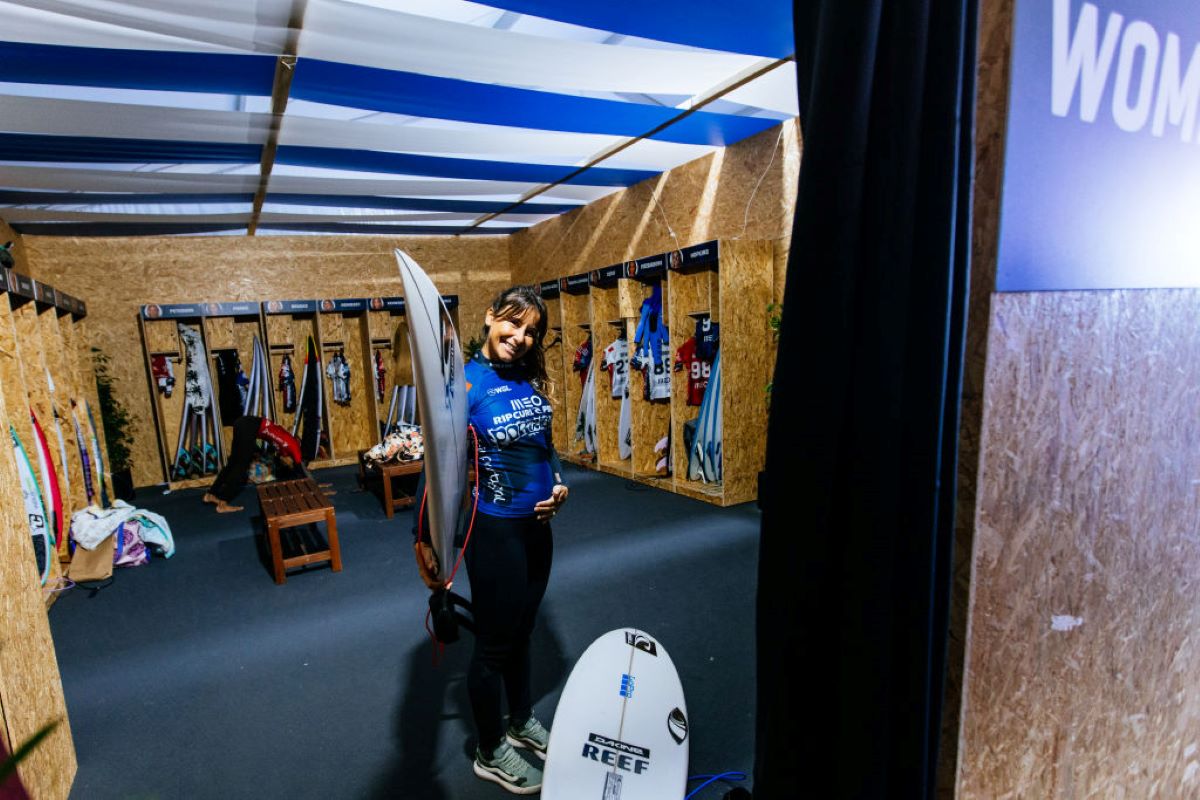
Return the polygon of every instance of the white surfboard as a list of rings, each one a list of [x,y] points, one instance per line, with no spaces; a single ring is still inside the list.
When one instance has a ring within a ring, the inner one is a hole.
[[[31,462],[15,430],[10,427],[10,434],[13,442],[19,479],[33,547],[40,583],[44,586],[48,579],[53,548],[43,498],[35,476]]]
[[[432,281],[416,262],[397,248],[395,253],[403,285],[408,332],[425,452],[426,501],[425,506],[433,547],[439,559],[439,579],[446,580],[453,565],[454,540],[459,508],[465,490],[468,435],[468,405],[461,346],[452,319]]]
[[[682,687],[673,663],[663,646],[649,635],[632,627],[608,632],[591,644],[576,664],[564,688],[553,720],[541,796],[546,800],[589,798],[596,800],[681,800],[686,794],[689,746],[687,712]]]

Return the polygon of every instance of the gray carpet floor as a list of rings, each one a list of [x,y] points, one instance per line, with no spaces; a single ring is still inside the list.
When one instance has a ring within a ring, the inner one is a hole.
[[[333,481],[344,567],[338,574],[321,565],[290,573],[285,586],[272,583],[252,488],[243,493],[245,513],[219,516],[201,503],[199,491],[140,490],[134,504],[161,513],[171,522],[177,545],[176,557],[117,572],[111,585],[97,591],[76,586],[49,612],[80,766],[71,798],[403,798],[407,800],[463,800],[512,796],[473,775],[470,760],[474,742],[465,685],[470,639],[449,646],[437,666],[423,624],[427,592],[415,574],[410,542],[411,512],[386,519],[376,494],[358,490],[351,467],[318,472],[320,481]],[[555,520],[555,565],[533,642],[535,710],[549,724],[571,666],[591,641],[608,630],[629,626],[649,631],[667,648],[681,675],[690,715],[690,774],[751,770],[753,762],[754,629],[759,513],[752,505],[723,509],[600,474],[568,467],[572,499]],[[711,785],[695,798],[719,799],[727,787]],[[461,578],[455,590],[470,591]]]

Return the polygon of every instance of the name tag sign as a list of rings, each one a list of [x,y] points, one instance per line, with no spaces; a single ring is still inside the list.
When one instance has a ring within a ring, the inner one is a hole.
[[[1049,290],[1200,287],[1200,68],[1200,14],[1189,0],[1016,0],[996,289],[1006,292]]]

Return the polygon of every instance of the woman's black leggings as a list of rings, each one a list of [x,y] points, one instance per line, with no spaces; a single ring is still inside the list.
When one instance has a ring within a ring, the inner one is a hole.
[[[507,699],[511,725],[520,725],[532,715],[532,703],[530,681],[530,640],[537,612],[548,583],[553,551],[551,526],[534,518],[505,518],[479,514],[464,558],[470,579],[472,612],[475,622],[475,644],[468,677],[468,688],[481,751],[491,753],[504,737],[504,727],[501,704],[501,686]]]

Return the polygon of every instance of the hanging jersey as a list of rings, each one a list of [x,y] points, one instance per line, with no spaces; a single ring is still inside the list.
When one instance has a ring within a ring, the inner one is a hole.
[[[572,366],[573,370],[579,373],[579,377],[581,382],[581,386],[586,382],[588,371],[592,358],[592,340],[590,334],[576,350]]]
[[[628,341],[624,338],[618,338],[604,350],[601,362],[601,367],[609,370],[611,386],[611,397],[620,398],[626,396],[628,388]]]
[[[705,316],[697,319],[695,332],[696,354],[700,359],[711,363],[715,359],[719,344],[719,323],[713,322],[710,317]]]
[[[675,353],[674,372],[685,372],[687,376],[687,405],[698,406],[702,403],[705,390],[708,386],[711,370],[711,364],[697,356],[697,339],[689,338]]]
[[[508,517],[533,516],[536,503],[549,498],[554,484],[554,465],[556,461],[551,436],[552,410],[549,401],[513,369],[503,364],[493,364],[477,352],[466,365],[465,372],[470,422],[477,432],[479,445],[479,511],[495,516]]]
[[[652,363],[646,359],[642,359],[640,367],[644,377],[644,384],[643,397],[648,400],[665,400],[671,397],[671,372],[669,367],[670,353],[670,347],[668,341],[664,340],[659,343],[658,360]]]

